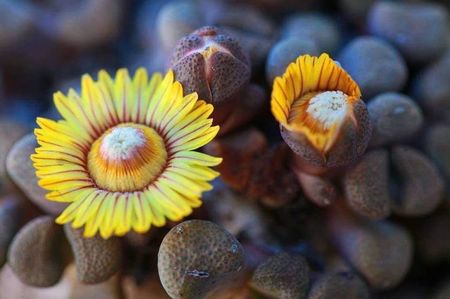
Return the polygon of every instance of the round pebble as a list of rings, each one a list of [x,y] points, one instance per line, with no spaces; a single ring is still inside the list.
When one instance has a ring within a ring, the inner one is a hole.
[[[276,43],[271,49],[268,56],[266,64],[266,78],[270,87],[273,84],[275,77],[280,76],[285,72],[288,65],[296,60],[298,56],[306,54],[317,56],[320,54],[319,48],[314,40],[307,38],[292,37],[288,37]]]
[[[381,146],[392,143],[400,142],[413,136],[423,126],[424,118],[421,109],[410,97],[398,93],[391,92],[381,94],[372,99],[367,105],[370,117],[373,123],[373,129],[372,138],[370,142],[370,146]]]
[[[283,25],[281,31],[281,35],[284,37],[296,37],[299,39],[310,39],[316,42],[317,45],[320,52],[334,53],[339,48],[341,41],[341,35],[337,23],[331,18],[323,14],[317,13],[300,13],[290,17]]]
[[[367,100],[381,93],[389,91],[398,91],[402,89],[405,84],[408,77],[408,69],[403,59],[396,49],[381,39],[374,37],[365,36],[356,38],[349,42],[341,51],[337,59],[342,66],[360,86],[363,99]]]
[[[6,162],[8,174],[14,182],[25,194],[31,201],[44,211],[51,214],[56,215],[61,213],[68,204],[50,201],[45,198],[47,191],[40,187],[37,183],[37,179],[30,155],[34,153],[35,149],[38,145],[34,134],[28,134],[14,144],[9,153]]]
[[[368,16],[368,26],[371,33],[385,39],[395,45],[409,61],[416,63],[425,63],[430,61],[441,54],[446,49],[447,37],[449,30],[449,23],[448,12],[444,6],[434,3],[421,2],[413,3],[408,3],[397,1],[377,1],[372,7]],[[392,74],[388,78],[396,78]]]
[[[182,37],[192,32],[196,29],[204,25],[203,17],[197,3],[193,1],[171,1],[164,5],[158,14],[156,21],[156,30],[163,47],[170,52]]]
[[[425,110],[434,116],[445,119],[447,122],[450,121],[450,86],[449,82],[450,74],[450,50],[445,55],[424,69],[417,77],[414,81],[413,92]]]

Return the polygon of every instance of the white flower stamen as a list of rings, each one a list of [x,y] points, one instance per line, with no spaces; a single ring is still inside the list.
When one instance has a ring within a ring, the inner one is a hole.
[[[109,159],[116,160],[125,160],[130,158],[135,150],[139,147],[145,144],[146,140],[144,135],[142,131],[136,128],[128,127],[118,127],[112,129],[110,133],[104,137],[101,146],[101,150],[102,154]]]
[[[334,125],[336,123],[340,121],[345,117],[347,110],[347,95],[341,91],[327,91],[318,94],[309,100],[309,105],[306,111],[315,119],[323,124],[324,128],[327,129]]]

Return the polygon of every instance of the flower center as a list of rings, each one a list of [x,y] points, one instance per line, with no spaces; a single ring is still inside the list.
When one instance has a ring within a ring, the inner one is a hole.
[[[347,96],[341,91],[328,91],[317,94],[310,99],[308,108],[306,110],[314,119],[318,121],[323,125],[324,129],[328,129],[341,120],[345,117],[347,110]]]
[[[101,144],[100,149],[104,156],[110,159],[115,160],[124,160],[129,159],[132,155],[137,149],[145,144],[146,140],[142,130],[137,128],[129,127],[117,127],[112,129],[110,133],[105,136]]]
[[[117,192],[129,192],[141,190],[147,186],[156,179],[166,165],[168,155],[165,146],[164,141],[154,129],[143,125],[129,123],[125,123],[114,127],[108,130],[99,138],[94,142],[88,155],[88,168],[92,178],[99,187],[109,191]]]
[[[292,105],[288,120],[293,129],[304,134],[316,149],[325,154],[333,145],[339,133],[341,125],[347,116],[351,116],[353,98],[348,96],[343,91],[325,91],[323,92],[311,92],[304,95],[300,98],[294,101]]]

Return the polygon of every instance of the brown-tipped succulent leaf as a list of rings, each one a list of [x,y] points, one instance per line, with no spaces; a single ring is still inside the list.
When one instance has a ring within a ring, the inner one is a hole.
[[[183,85],[185,93],[197,92],[200,99],[204,100],[215,105],[222,103],[234,96],[246,87],[250,79],[250,73],[251,71],[249,59],[236,40],[225,32],[216,27],[207,26],[198,29],[189,35],[182,38],[178,43],[173,54],[171,66],[176,75],[176,79]]]
[[[217,298],[218,294],[241,283],[246,272],[245,254],[241,245],[233,236],[221,227],[209,221],[197,220],[191,220],[182,223],[171,229],[162,242],[158,255],[158,270],[161,282],[169,296],[174,299],[188,299]]]
[[[392,149],[391,157],[392,162],[400,181],[400,192],[397,199],[394,199],[394,211],[399,214],[405,216],[423,216],[433,211],[440,203],[444,197],[444,190],[445,186],[444,181],[436,166],[424,155],[417,150],[406,146],[397,146]]]
[[[6,163],[8,174],[14,182],[30,200],[45,212],[56,215],[61,213],[67,205],[67,204],[57,202],[53,202],[46,199],[46,195],[47,191],[40,187],[37,182],[37,178],[35,172],[36,171],[30,158],[30,155],[35,153],[35,148],[38,146],[34,134],[28,134],[15,143],[11,149],[7,157]]]
[[[309,287],[309,267],[306,261],[303,257],[282,252],[276,255],[271,257],[259,266],[255,271],[250,282],[251,287],[257,291],[271,298],[284,299],[289,299],[294,298],[299,299],[306,298],[306,294]]]
[[[308,295],[308,299],[370,299],[370,294],[367,285],[358,276],[358,275],[350,271],[331,271],[323,274],[314,282]]]
[[[25,284],[36,287],[49,287],[55,285],[60,279],[63,273],[65,266],[63,255],[64,251],[67,247],[61,227],[54,223],[54,219],[49,216],[42,216],[33,220],[23,227],[14,238],[8,252],[8,263],[11,268],[19,279]]]
[[[375,150],[365,154],[359,163],[345,173],[343,180],[343,185],[345,194],[345,198],[350,207],[359,215],[373,219],[380,219],[385,218],[391,213],[391,200],[389,192],[389,169],[388,152],[385,150]]]
[[[83,283],[94,284],[104,282],[118,272],[121,264],[122,253],[120,240],[115,237],[110,238],[106,240],[97,235],[91,238],[84,238],[82,229],[74,229],[68,224],[64,225],[64,229],[67,239],[69,240],[72,251],[75,257],[75,262],[78,280]]]
[[[19,201],[14,198],[7,197],[0,200],[0,269],[6,261],[7,254],[8,248],[12,241],[14,236],[19,229],[20,225],[20,218],[22,215],[21,211],[23,207],[21,205]]]
[[[390,289],[402,282],[408,271],[412,263],[413,251],[413,246],[411,238],[408,232],[401,227],[395,224],[384,220],[371,222],[359,221],[351,217],[348,213],[342,214],[334,212],[331,216],[330,227],[332,237],[338,249],[343,256],[366,280],[373,289],[380,290]]]
[[[371,123],[366,106],[361,99],[361,93],[359,87],[345,71],[325,53],[317,57],[306,55],[299,56],[295,62],[290,64],[283,76],[275,78],[272,94],[271,105],[272,113],[279,123],[282,137],[296,155],[296,158],[310,166],[318,168],[328,168],[344,166],[356,161],[365,151],[371,136]]]

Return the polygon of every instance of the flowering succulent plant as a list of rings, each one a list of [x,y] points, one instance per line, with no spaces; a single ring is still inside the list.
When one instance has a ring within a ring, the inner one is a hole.
[[[450,189],[449,88],[448,8],[438,4],[336,0],[330,16],[328,1],[306,1],[307,11],[300,10],[297,1],[264,0],[222,1],[185,0],[179,1],[137,1],[129,6],[120,1],[105,10],[107,0],[85,0],[79,5],[47,1],[28,4],[0,0],[0,37],[0,104],[0,148],[0,297],[17,298],[193,298],[197,299],[302,298],[449,298],[450,220],[448,197]],[[117,63],[147,67],[132,74],[122,68],[113,77],[101,70],[96,78],[84,75],[79,87],[64,75],[115,67]],[[51,90],[66,89],[69,81],[76,91],[54,94],[55,105],[43,100]],[[35,125],[37,113],[52,115],[58,111],[62,117],[38,118],[35,133],[25,131]],[[259,7],[271,8],[268,16]],[[412,37],[404,44],[399,37]],[[150,73],[168,70],[166,75]]]
[[[305,162],[314,166],[323,167],[334,167],[346,165],[362,155],[366,148],[371,136],[371,124],[365,104],[361,99],[361,93],[359,87],[345,71],[325,53],[317,57],[302,54],[295,62],[290,64],[283,75],[275,79],[272,92],[271,107],[273,115],[279,123],[282,136],[291,149]]]
[[[146,71],[140,68],[131,79],[126,69],[120,69],[113,80],[105,71],[100,71],[97,82],[87,75],[83,76],[81,96],[71,89],[66,97],[60,91],[54,95],[55,104],[63,119],[58,121],[38,118],[37,122],[40,127],[35,132],[39,146],[32,157],[41,188],[51,191],[47,195],[48,200],[71,203],[56,220],[60,224],[71,222],[74,228],[85,226],[84,235],[92,238],[98,231],[104,239],[114,235],[122,236],[129,231],[146,232],[153,226],[163,226],[167,219],[177,221],[188,215],[201,204],[200,195],[212,186],[206,182],[216,177],[219,173],[209,168],[220,163],[221,159],[194,151],[212,140],[219,130],[218,126],[212,126],[212,119],[208,118],[213,110],[212,105],[198,99],[197,93],[193,93],[183,96],[183,89],[170,70],[163,78],[158,72],[149,78]]]

